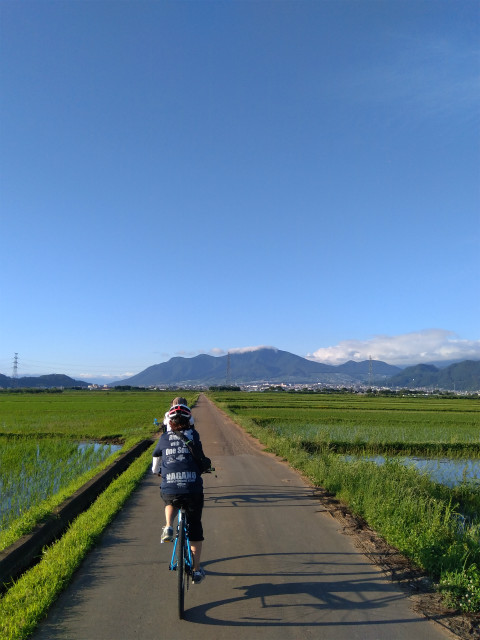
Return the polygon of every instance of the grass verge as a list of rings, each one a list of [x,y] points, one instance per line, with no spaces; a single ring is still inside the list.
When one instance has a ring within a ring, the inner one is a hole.
[[[80,515],[72,524],[64,536],[57,542],[44,550],[42,561],[22,576],[5,594],[0,600],[0,637],[4,640],[25,640],[33,631],[60,593],[68,583],[84,557],[139,483],[151,462],[152,447],[145,452],[120,476],[103,492],[89,510]]]

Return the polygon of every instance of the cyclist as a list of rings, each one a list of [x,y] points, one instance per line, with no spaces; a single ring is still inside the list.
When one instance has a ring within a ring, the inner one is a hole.
[[[171,408],[175,406],[182,405],[188,407],[188,401],[183,397],[177,397],[173,399],[171,404]],[[170,408],[164,416],[162,427],[163,432],[169,430],[170,418],[169,413],[170,415]],[[190,414],[189,424],[193,427],[194,425],[194,420],[193,415]]]
[[[152,472],[157,474],[161,471],[162,480],[161,485],[161,496],[165,504],[165,512],[166,524],[162,531],[161,542],[173,541],[173,523],[178,510],[177,505],[180,500],[185,507],[189,524],[190,543],[193,556],[193,573],[192,580],[194,584],[200,583],[206,575],[200,564],[203,539],[202,514],[204,500],[203,489],[203,482],[199,468],[189,449],[181,437],[176,433],[181,432],[198,447],[202,447],[199,435],[191,423],[192,417],[191,412],[184,398],[179,397],[174,399],[185,401],[179,404],[173,403],[168,413],[167,431],[160,436],[153,454]]]

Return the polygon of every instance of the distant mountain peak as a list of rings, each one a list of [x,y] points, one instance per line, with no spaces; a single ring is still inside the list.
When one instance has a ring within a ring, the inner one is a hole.
[[[0,387],[9,389],[10,388],[61,388],[88,387],[88,383],[83,381],[76,380],[64,374],[51,374],[36,376],[29,376],[17,378],[13,378],[0,374]]]
[[[337,367],[332,365],[321,363],[272,347],[250,347],[237,350],[230,350],[227,355],[214,356],[203,354],[190,358],[173,358],[166,362],[149,367],[135,376],[121,381],[120,385],[144,386],[193,385],[212,385],[225,384],[228,375],[231,383],[243,384],[264,382],[302,384],[324,383],[333,384],[353,384],[365,380],[370,374],[372,369],[374,375],[381,379],[399,372],[400,368],[379,361],[351,362]]]

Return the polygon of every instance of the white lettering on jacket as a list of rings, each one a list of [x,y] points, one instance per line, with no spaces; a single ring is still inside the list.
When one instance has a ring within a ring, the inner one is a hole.
[[[166,453],[167,457],[169,455],[183,454],[181,453],[185,454],[189,453],[189,451],[188,447],[178,447],[176,448],[172,448],[166,449],[165,453]]]
[[[166,478],[168,482],[176,482],[181,481],[194,482],[197,476],[196,472],[190,472],[187,471],[183,472],[167,473]]]

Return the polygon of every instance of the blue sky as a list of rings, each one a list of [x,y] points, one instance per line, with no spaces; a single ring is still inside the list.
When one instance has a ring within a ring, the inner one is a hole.
[[[373,357],[395,364],[480,357],[479,6],[477,1],[208,1],[1,1],[1,11],[0,372],[11,375],[14,354],[18,352],[19,374],[58,372],[84,379],[131,374],[176,355],[223,354],[229,350],[267,345],[330,363]]]

